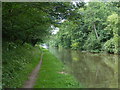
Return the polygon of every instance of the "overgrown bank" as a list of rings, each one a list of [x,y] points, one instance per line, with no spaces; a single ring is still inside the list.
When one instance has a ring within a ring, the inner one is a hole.
[[[78,88],[76,87],[80,88],[81,87],[79,83],[75,80],[75,78],[67,73],[66,68],[59,60],[48,51],[44,49],[42,49],[37,46],[34,47],[28,44],[20,45],[19,43],[18,45],[14,43],[10,42],[4,42],[3,45],[2,63],[3,75],[2,79],[3,83],[2,84],[3,88],[22,88],[25,82],[28,78],[28,77],[32,71],[36,66],[39,62],[40,58],[42,52],[44,52],[43,61],[38,77],[37,81],[36,82],[35,88]]]
[[[44,50],[44,54],[41,68],[39,73],[38,78],[36,82],[35,88],[79,88],[83,87],[78,83],[80,82],[77,82],[75,78],[69,74],[67,72],[67,67],[64,66],[60,60],[59,60],[48,51],[46,50]]]
[[[32,46],[28,44],[20,45],[13,44],[15,43],[5,42],[7,43],[3,43],[2,62],[3,66],[2,64],[3,75],[2,80],[3,80],[2,84],[3,88],[14,88],[23,87],[24,82],[28,79],[28,77],[31,72],[35,67],[38,63],[40,59],[41,52],[39,47],[35,46],[36,47],[32,47]]]
[[[76,10],[77,13],[79,13],[81,17],[77,18],[76,20],[72,20],[64,19],[64,20],[59,26],[59,31],[58,33],[51,36],[51,41],[49,41],[49,45],[57,47],[61,47],[74,49],[78,49],[82,51],[97,52],[105,52],[109,53],[120,54],[120,46],[118,42],[119,42],[120,36],[119,29],[120,24],[119,19],[120,17],[118,12],[120,11],[119,6],[120,8],[120,4],[111,2],[112,3],[98,2],[90,2],[86,5]]]

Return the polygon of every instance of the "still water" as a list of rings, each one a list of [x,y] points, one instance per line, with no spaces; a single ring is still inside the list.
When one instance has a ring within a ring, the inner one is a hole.
[[[69,70],[65,72],[70,73],[85,87],[88,88],[118,88],[118,57],[117,55],[107,54],[95,54],[84,52],[77,51],[69,49],[65,49],[61,48],[62,49],[53,48],[49,48],[49,51],[53,54],[66,65],[69,69]]]

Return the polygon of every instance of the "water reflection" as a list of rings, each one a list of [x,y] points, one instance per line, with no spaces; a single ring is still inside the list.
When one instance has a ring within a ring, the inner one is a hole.
[[[82,83],[85,87],[92,88],[118,88],[118,57],[117,55],[105,54],[93,54],[84,52],[76,51],[68,49],[58,48],[60,49],[54,48],[49,48],[50,52],[52,53],[58,58],[66,65],[71,69],[68,72],[74,75],[78,81]]]

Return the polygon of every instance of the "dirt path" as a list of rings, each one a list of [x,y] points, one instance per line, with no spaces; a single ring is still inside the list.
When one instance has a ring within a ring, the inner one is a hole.
[[[29,77],[28,78],[28,79],[25,83],[23,87],[24,88],[33,88],[35,84],[36,78],[37,80],[38,73],[40,69],[42,62],[43,53],[42,52],[40,62],[39,63],[31,73]]]

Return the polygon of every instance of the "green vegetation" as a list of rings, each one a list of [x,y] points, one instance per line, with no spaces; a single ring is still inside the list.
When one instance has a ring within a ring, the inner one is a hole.
[[[35,46],[37,47],[33,47],[30,45],[26,44],[22,46],[21,45],[17,45],[13,43],[3,43],[3,51],[2,58],[3,56],[2,61],[3,65],[2,70],[3,68],[3,76],[2,78],[3,82],[2,86],[3,84],[3,88],[13,88],[13,87],[15,88],[22,87],[22,86],[24,83],[28,78],[28,76],[32,71],[38,63],[39,62],[41,53],[39,47]],[[9,45],[10,48],[9,49],[7,45]]]
[[[105,51],[109,53],[113,53],[118,54],[120,51],[120,47],[118,44],[118,39],[120,39],[119,33],[118,32],[120,24],[119,18],[120,18],[119,14],[120,8],[119,9],[120,3],[118,2],[106,2],[108,3],[102,2],[89,2],[88,5],[84,5],[84,7],[82,7],[75,9],[76,13],[81,15],[76,19],[74,20],[65,19],[65,21],[59,25],[59,32],[51,37],[51,42],[50,40],[49,44],[56,47],[62,47],[67,48],[78,49],[82,51],[98,52]]]
[[[23,45],[24,43],[28,43],[34,45],[39,42],[43,42],[43,40],[47,39],[50,34],[51,27],[52,23],[53,25],[57,25],[57,24],[61,19],[66,17],[70,18],[70,14],[69,16],[68,13],[75,13],[71,10],[73,7],[72,3],[59,3],[61,2],[56,3],[52,3],[46,2],[47,3],[42,2],[38,3],[23,3],[9,2],[5,2],[2,4],[2,8],[3,14],[2,12],[3,23],[2,21],[3,27],[2,25],[3,33],[3,40],[11,41],[15,43],[18,43]],[[61,13],[63,15],[61,15],[57,13]]]
[[[24,43],[28,43],[33,45],[33,46],[38,43],[42,43],[46,41],[47,40],[48,41],[50,45],[58,47],[70,48],[75,49],[84,50],[82,51],[98,52],[105,51],[109,53],[114,53],[118,54],[120,49],[119,50],[118,40],[120,37],[118,33],[120,21],[119,23],[119,14],[120,8],[119,10],[120,3],[118,2],[88,2],[90,3],[86,4],[83,2],[76,3],[76,5],[70,2],[65,3],[61,2],[49,2],[45,3],[41,2],[42,3],[3,3],[3,40],[11,41],[12,42],[23,45]],[[57,27],[60,29],[58,33],[56,35],[52,35],[51,33],[52,27],[50,26]],[[49,36],[51,36],[51,40],[49,40]],[[64,22],[60,21],[64,20]]]
[[[40,58],[40,53],[41,55],[40,49],[35,46],[44,43],[46,43],[50,45],[50,46],[77,49],[83,51],[98,52],[105,51],[109,53],[113,53],[118,54],[120,51],[120,47],[118,44],[118,39],[120,39],[119,33],[118,32],[120,24],[119,18],[120,18],[119,14],[120,8],[120,2],[91,2],[87,4],[84,3],[86,2],[79,2],[75,4],[71,2],[35,2],[31,3],[23,2],[18,3],[16,2],[3,2],[2,5],[2,38],[3,42],[2,47],[3,54],[2,55],[3,60],[2,64],[3,72],[3,82],[2,86],[5,87],[22,87],[22,86],[24,82],[27,78],[29,74],[34,68],[37,64]],[[60,74],[55,72],[60,71],[62,72],[64,66],[58,61],[48,52],[46,51],[44,57],[42,71],[40,72],[41,76],[40,77],[41,81],[38,80],[36,86],[34,87],[50,87],[48,86],[55,87],[78,87],[77,82],[72,79],[72,77],[67,74]],[[51,77],[52,81],[51,80],[46,84],[42,86],[38,86],[39,81],[42,85],[43,84],[47,82],[43,80],[49,79],[47,74],[50,74],[49,77]],[[52,30],[57,27],[59,28],[59,32],[58,33],[54,35],[52,32]],[[52,70],[49,72],[44,72],[44,69],[49,70],[47,71]],[[56,86],[52,86],[53,82]],[[58,68],[54,68],[53,66],[54,65]],[[62,83],[60,84],[56,83],[58,82]],[[45,77],[43,78],[41,79],[41,77]]]
[[[63,65],[61,61],[59,60],[48,51],[46,50],[44,50],[44,52],[42,64],[38,77],[35,87],[36,88],[81,88],[81,85],[76,80],[74,77],[67,73],[67,68]]]
[[[72,20],[71,16],[69,13],[75,13],[71,10],[74,8],[72,3],[64,3],[58,2],[52,3],[54,2],[49,3],[49,2],[44,3],[42,2],[38,3],[34,2],[35,3],[30,3],[22,2],[24,3],[8,2],[3,2],[2,5],[2,21],[3,19],[2,26],[2,32],[3,46],[2,44],[3,52],[3,77],[3,85],[2,83],[3,88],[14,87],[22,87],[22,86],[24,82],[27,78],[29,74],[34,68],[37,64],[40,58],[40,52],[39,50],[35,45],[43,42],[48,39],[51,34],[51,25],[57,26],[57,24],[61,19],[66,17],[71,20]],[[79,5],[78,3],[78,7],[82,7]]]

